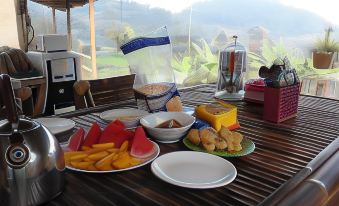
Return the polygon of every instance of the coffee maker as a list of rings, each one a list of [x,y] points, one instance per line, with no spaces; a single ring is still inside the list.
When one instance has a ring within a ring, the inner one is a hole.
[[[244,84],[243,79],[246,71],[247,65],[247,53],[245,47],[237,41],[237,36],[233,36],[234,41],[229,44],[225,49],[220,52],[219,59],[219,66],[218,75],[217,86],[215,94],[215,97],[219,99],[233,101],[238,100],[242,100],[244,96]]]

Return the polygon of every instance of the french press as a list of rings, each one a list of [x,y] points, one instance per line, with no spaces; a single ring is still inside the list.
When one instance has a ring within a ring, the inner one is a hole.
[[[234,41],[229,44],[225,49],[220,52],[219,59],[219,65],[217,85],[215,96],[216,98],[226,100],[242,100],[244,96],[244,85],[243,81],[244,75],[246,71],[247,65],[247,53],[245,47],[237,41],[237,36],[233,36]]]

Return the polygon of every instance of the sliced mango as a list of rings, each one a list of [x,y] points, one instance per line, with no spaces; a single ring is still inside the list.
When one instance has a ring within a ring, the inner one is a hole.
[[[92,148],[98,148],[107,149],[114,148],[114,143],[104,143],[100,144],[96,144],[92,145]]]
[[[102,159],[108,155],[110,154],[106,151],[100,151],[102,152],[95,153],[88,156],[88,158],[94,161],[97,161]]]
[[[119,152],[123,152],[127,151],[129,142],[127,140],[123,142],[119,150]]]
[[[118,153],[120,150],[120,148],[113,148],[105,150],[111,153]]]
[[[97,162],[95,165],[95,167],[99,169],[99,170],[103,170],[101,169],[106,168],[109,166],[110,166],[111,162],[112,159],[115,154],[113,153],[111,154],[110,154]]]
[[[89,155],[85,154],[78,154],[70,157],[70,161],[80,161],[87,157]]]

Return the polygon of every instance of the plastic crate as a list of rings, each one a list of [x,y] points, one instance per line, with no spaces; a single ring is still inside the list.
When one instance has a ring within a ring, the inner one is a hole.
[[[276,88],[266,87],[264,93],[264,120],[266,120],[278,123],[286,120],[296,116],[298,111],[298,104],[300,88],[300,83],[295,85],[289,86],[282,88]]]

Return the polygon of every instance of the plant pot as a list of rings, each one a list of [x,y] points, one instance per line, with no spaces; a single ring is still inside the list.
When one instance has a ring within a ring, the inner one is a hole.
[[[334,52],[325,53],[321,52],[315,52],[317,51],[313,52],[313,67],[319,69],[327,69],[332,68],[334,57]]]

